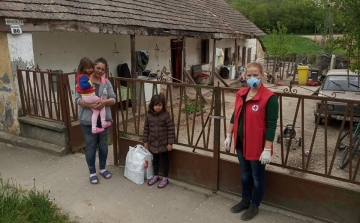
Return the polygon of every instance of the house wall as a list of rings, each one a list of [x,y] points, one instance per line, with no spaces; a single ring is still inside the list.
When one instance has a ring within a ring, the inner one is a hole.
[[[250,48],[252,49],[251,52],[250,58],[251,58],[250,60],[251,62],[256,60],[256,56],[257,50],[256,45],[257,47],[257,40],[255,39],[247,39],[244,41],[244,45],[246,48]],[[248,54],[247,57],[249,56]]]
[[[1,99],[0,106],[0,128],[10,132],[19,133],[19,125],[17,119],[18,114],[21,110],[20,98],[18,92],[16,69],[17,67],[21,69],[32,68],[37,65],[43,70],[48,69],[57,70],[61,69],[64,72],[72,72],[76,69],[81,58],[87,56],[93,59],[103,57],[108,60],[110,72],[117,77],[117,71],[116,67],[120,64],[127,62],[130,68],[130,36],[124,35],[93,34],[89,33],[53,32],[34,32],[32,33],[23,33],[20,35],[14,35],[7,33],[1,33],[0,46],[2,49],[1,59],[0,70],[0,94]],[[161,70],[165,67],[167,72],[171,72],[171,52],[170,45],[171,39],[175,39],[178,37],[168,37],[136,36],[135,40],[136,50],[144,50],[149,52],[149,62],[146,69],[159,74]],[[201,63],[201,39],[191,38],[185,38],[185,69],[190,71],[192,66]],[[231,54],[235,53],[235,41],[232,39],[223,39],[216,42],[216,48],[231,48]],[[255,60],[256,48],[256,40],[239,40],[239,46],[253,47],[252,54],[252,60]],[[211,70],[212,64],[213,45],[214,41],[210,39],[209,44],[209,63],[202,66],[204,70]],[[72,88],[76,84],[71,84]]]
[[[20,100],[18,92],[18,83],[17,79],[16,68],[20,67],[24,68],[33,66],[34,62],[33,57],[33,47],[31,34],[27,33],[24,33],[20,35],[14,35],[7,33],[0,33],[0,52],[2,52],[0,56],[0,129],[4,131],[16,134],[20,133],[18,118],[19,110]]]
[[[33,41],[35,62],[43,69],[52,69],[56,70],[61,69],[65,72],[71,72],[77,68],[79,60],[85,56],[95,59],[101,56],[108,60],[110,72],[115,76],[117,76],[116,66],[127,62],[130,68],[130,37],[125,35],[89,34],[79,33],[33,32]],[[135,41],[135,49],[148,51],[149,55],[149,62],[146,69],[159,74],[161,70],[165,67],[167,72],[171,72],[171,56],[170,41],[178,37],[164,37],[142,36],[136,36]],[[201,50],[200,44],[202,39],[189,38],[185,38],[185,68],[190,71],[192,66],[200,63],[201,60],[200,56]],[[235,53],[235,41],[232,39],[223,39],[216,42],[216,48],[231,48],[231,53]],[[239,45],[244,44],[244,46],[253,48],[251,57],[254,61],[256,53],[256,39],[252,40],[239,41]],[[210,64],[203,64],[203,70],[211,70],[213,45],[213,40],[210,40],[209,44]]]
[[[99,57],[103,57],[108,61],[110,72],[115,76],[117,76],[117,72],[116,68],[119,64],[128,63],[129,67],[131,66],[130,49],[130,37],[125,35],[88,34],[80,33],[57,33],[39,32],[33,34],[35,61],[42,69],[61,69],[65,72],[71,72],[76,69],[81,58],[85,56],[95,59]],[[136,36],[135,50],[144,50],[149,52],[149,62],[146,69],[151,70],[153,72],[160,70],[165,66],[168,72],[170,69],[169,60],[171,51],[170,50],[170,37],[162,37]],[[158,53],[155,52],[156,44],[159,49]]]
[[[258,41],[260,40],[256,40],[256,56],[257,58],[255,59],[264,59],[265,55],[265,53],[262,47],[260,42]]]
[[[185,43],[186,52],[185,53],[186,58],[185,65],[186,70],[191,71],[191,67],[194,65],[202,64],[201,63],[201,39],[190,38],[186,38]],[[204,70],[209,70],[209,64],[206,64],[202,66]],[[210,42],[209,47],[211,52],[212,52],[212,46]],[[212,59],[211,54],[210,55],[210,62]]]

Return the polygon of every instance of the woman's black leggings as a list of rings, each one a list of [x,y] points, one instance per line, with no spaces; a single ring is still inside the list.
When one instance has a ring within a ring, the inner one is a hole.
[[[155,176],[159,175],[159,165],[160,157],[161,155],[163,170],[163,175],[164,177],[168,177],[169,169],[169,157],[168,152],[162,152],[164,153],[154,154],[153,152],[153,164],[154,174]]]

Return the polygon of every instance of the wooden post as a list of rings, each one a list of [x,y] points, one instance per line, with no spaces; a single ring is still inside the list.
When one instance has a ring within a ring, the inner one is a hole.
[[[239,78],[237,76],[238,73],[240,73],[238,70],[238,53],[239,55],[238,48],[238,40],[239,39],[235,38],[235,79]]]
[[[211,75],[210,81],[209,85],[213,86],[214,85],[215,67],[216,51],[216,39],[214,39],[213,48],[212,64]]]
[[[181,72],[182,76],[181,74],[182,77],[180,78],[184,83],[185,79],[185,78],[183,74],[184,73],[184,69],[186,66],[186,52],[185,47],[186,49],[185,37],[182,37],[182,61]]]
[[[137,78],[136,69],[136,61],[135,44],[135,35],[130,35],[130,40],[131,66],[131,77],[133,78]],[[132,83],[131,90],[131,98],[136,100],[132,100],[132,110],[135,114],[136,111],[136,108],[138,103],[138,99],[136,93],[136,83],[134,82],[130,82]]]
[[[220,117],[222,117],[221,114],[221,90],[219,87],[215,87],[213,91],[214,97],[215,95],[214,118],[214,139],[214,147],[213,151],[214,163],[214,169],[215,173],[214,174],[216,178],[216,185],[212,188],[215,192],[219,190],[219,178],[220,180],[219,171],[220,151],[220,140],[221,130],[220,132],[221,126],[221,122]]]

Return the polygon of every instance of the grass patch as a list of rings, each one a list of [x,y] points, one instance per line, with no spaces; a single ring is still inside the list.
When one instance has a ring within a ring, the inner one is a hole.
[[[195,103],[193,102],[191,102],[187,104],[185,109],[184,107],[182,110],[182,111],[188,113],[188,114],[192,114],[196,112],[196,113],[200,113],[201,111],[201,107],[200,103],[197,104],[195,108]],[[204,107],[203,105],[202,107]]]
[[[292,45],[289,53],[295,53],[299,55],[305,54],[310,55],[321,55],[325,52],[326,53],[332,53],[341,56],[345,55],[345,51],[344,49],[336,48],[332,47],[330,41],[325,47],[323,51],[322,47],[318,44],[316,43],[311,39],[297,35],[292,35],[293,40],[293,44]],[[263,43],[266,48],[268,52],[272,52],[272,47],[270,44],[270,35],[267,35],[262,38]]]
[[[321,46],[316,43],[312,40],[311,39],[295,35],[292,35],[293,41],[293,43],[290,50],[290,53],[303,54],[310,54],[321,55],[322,50]],[[268,52],[272,52],[272,48],[270,44],[270,40],[271,36],[267,35],[262,38],[262,40]]]
[[[68,214],[61,213],[61,209],[52,202],[49,197],[49,192],[40,192],[35,189],[35,187],[31,190],[24,190],[19,186],[9,182],[9,180],[5,181],[0,177],[0,223],[31,223],[35,222],[48,223],[76,223],[76,221],[70,221]]]

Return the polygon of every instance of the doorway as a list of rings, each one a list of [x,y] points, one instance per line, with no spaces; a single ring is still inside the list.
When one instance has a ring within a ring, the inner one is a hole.
[[[182,79],[182,56],[183,40],[173,39],[171,41],[171,64],[172,72],[173,82],[180,82]]]
[[[243,47],[242,50],[242,66],[243,66],[247,65],[245,64],[246,58],[246,47]]]
[[[247,63],[250,63],[251,61],[251,48],[248,48],[247,51]]]

